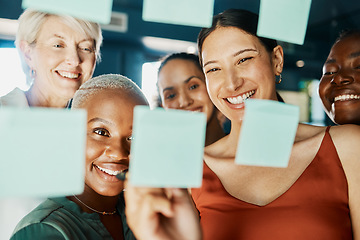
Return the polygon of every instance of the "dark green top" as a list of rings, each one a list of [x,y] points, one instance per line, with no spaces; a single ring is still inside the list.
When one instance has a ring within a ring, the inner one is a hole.
[[[77,239],[92,240],[112,239],[110,234],[102,223],[98,214],[82,212],[77,204],[69,200],[65,197],[61,197],[57,198],[50,198],[45,201],[27,215],[19,222],[14,231],[11,240],[35,239],[39,240],[44,239],[69,239],[73,240]],[[117,206],[117,210],[121,217],[123,225],[124,237],[127,240],[135,240],[135,237],[127,225],[124,211],[125,207],[123,195],[121,195]]]

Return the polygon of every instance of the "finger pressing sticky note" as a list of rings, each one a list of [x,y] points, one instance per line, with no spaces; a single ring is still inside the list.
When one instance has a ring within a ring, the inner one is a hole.
[[[82,193],[84,188],[84,169],[86,137],[86,111],[82,110],[53,109],[45,108],[16,108],[4,107],[0,109],[0,161],[2,168],[0,168],[0,196],[25,196],[38,197],[61,196]]]
[[[287,167],[296,133],[299,119],[299,107],[294,105],[287,104],[275,101],[266,100],[250,99],[245,102],[245,108],[244,117],[241,129],[235,161],[238,164],[271,167]]]
[[[22,0],[22,9],[30,8],[38,10],[55,14],[61,14],[73,16],[73,17],[99,23],[105,24],[109,24],[111,20],[111,16],[113,0],[63,0],[59,1],[55,0]]]
[[[146,21],[175,24],[191,26],[200,27],[210,27],[212,22],[213,13],[214,5],[214,0],[183,0],[179,1],[163,0],[143,0],[143,20]]]
[[[311,1],[312,0],[261,0],[260,4],[259,17],[258,27],[257,31],[257,35],[278,40],[302,45],[304,42],[307,26],[310,9]]]
[[[203,152],[205,140],[206,118],[205,113],[192,112],[172,109],[166,110],[160,108],[151,110],[147,107],[141,106],[136,106],[134,110],[133,138],[131,146],[131,154],[129,170],[131,184],[138,186],[165,187],[179,187],[184,188],[201,186],[203,163]]]

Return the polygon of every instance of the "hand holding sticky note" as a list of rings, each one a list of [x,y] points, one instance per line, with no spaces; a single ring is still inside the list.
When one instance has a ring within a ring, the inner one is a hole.
[[[86,111],[82,110],[78,110],[39,108],[14,108],[4,107],[0,109],[0,161],[2,168],[0,168],[0,196],[24,196],[39,197],[60,196],[76,194],[82,193],[84,188],[84,169],[86,137]]]
[[[205,140],[206,118],[205,114],[173,109],[157,109],[151,110],[147,107],[141,106],[136,106],[134,110],[133,139],[131,147],[131,154],[129,170],[130,176],[130,183],[137,186],[162,187],[180,187],[184,188],[201,186],[203,165],[203,152]]]
[[[235,162],[238,164],[259,166],[272,167],[287,167],[297,129],[299,117],[299,107],[297,106],[274,101],[266,100],[250,99],[245,102],[245,111],[239,139],[237,152]]]

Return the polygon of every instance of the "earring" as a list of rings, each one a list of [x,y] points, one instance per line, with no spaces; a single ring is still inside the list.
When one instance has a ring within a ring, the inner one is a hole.
[[[34,69],[30,69],[30,77],[33,81],[35,79],[36,75],[36,71]]]
[[[278,80],[276,80],[276,84],[280,84],[282,80],[282,77],[281,73],[278,75],[276,75],[276,79]]]

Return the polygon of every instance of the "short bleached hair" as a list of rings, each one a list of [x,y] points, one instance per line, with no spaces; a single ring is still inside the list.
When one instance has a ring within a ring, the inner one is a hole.
[[[118,74],[105,74],[93,78],[89,80],[82,84],[73,97],[72,108],[81,108],[87,101],[90,98],[99,92],[104,90],[111,89],[117,89],[125,91],[132,95],[134,95],[144,99],[144,102],[148,103],[147,99],[142,91],[133,81],[126,77],[122,75]]]

